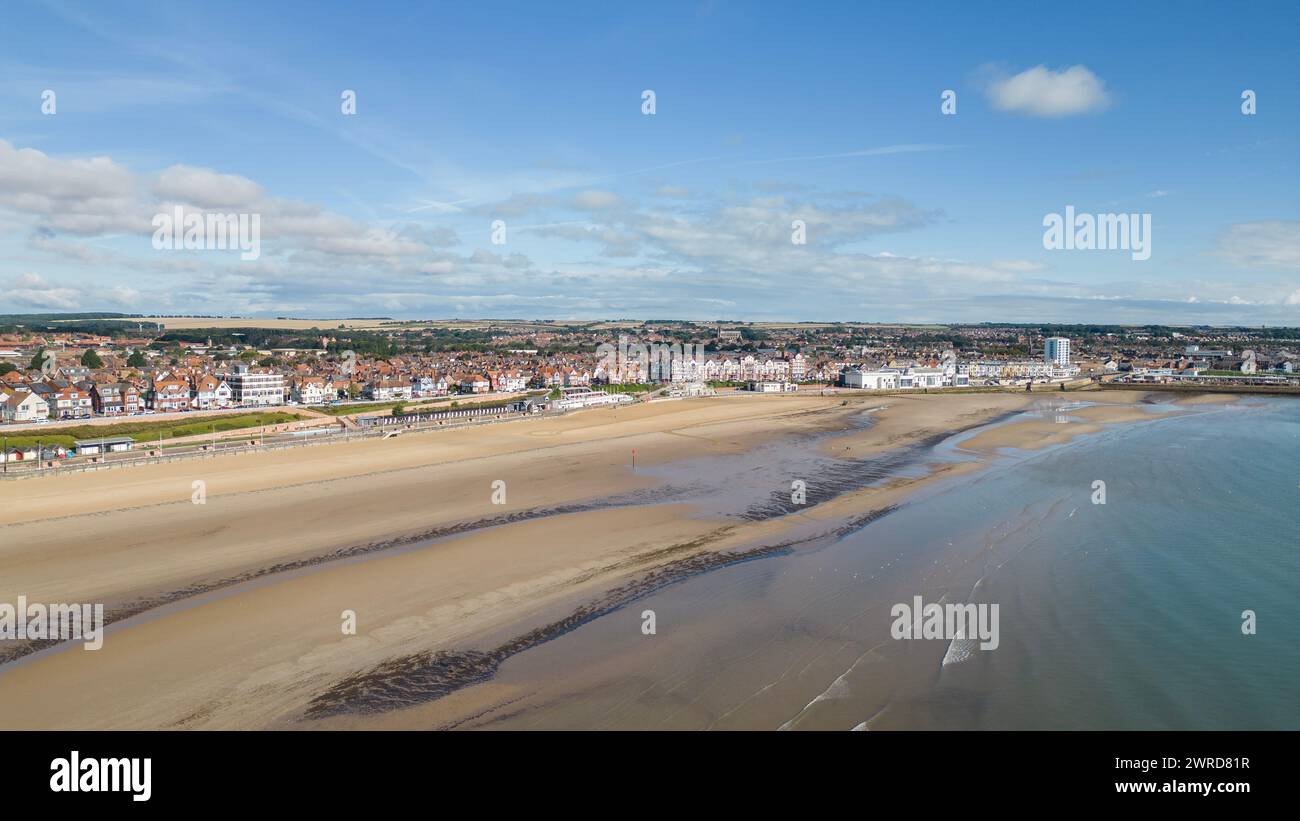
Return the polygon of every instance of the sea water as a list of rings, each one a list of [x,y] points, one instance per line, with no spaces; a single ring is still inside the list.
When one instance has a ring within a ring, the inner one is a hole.
[[[505,663],[499,678],[537,692],[530,706],[496,723],[502,726],[880,729],[941,728],[992,729],[1300,729],[1300,400],[1256,397],[1226,406],[1159,407],[1150,421],[1111,425],[1051,448],[1005,452],[986,468],[926,488],[895,512],[847,535],[684,580]],[[972,641],[891,639],[890,605],[915,598],[999,606],[997,649],[982,650]],[[961,436],[933,447],[934,459],[961,458]],[[639,629],[648,609],[657,615],[654,636]]]

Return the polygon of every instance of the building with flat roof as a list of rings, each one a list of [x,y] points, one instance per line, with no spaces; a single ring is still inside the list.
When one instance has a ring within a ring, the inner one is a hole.
[[[1049,363],[1054,363],[1062,367],[1068,367],[1070,363],[1070,355],[1071,347],[1069,338],[1059,337],[1050,337],[1045,340],[1044,347],[1044,360]]]
[[[96,455],[113,452],[122,452],[131,450],[135,440],[129,436],[111,436],[107,437],[85,440],[74,440],[76,454],[81,455]]]
[[[281,405],[284,401],[284,379],[281,373],[251,372],[246,365],[237,365],[234,371],[226,377],[225,382],[230,387],[232,400],[235,404],[247,406],[262,406]]]

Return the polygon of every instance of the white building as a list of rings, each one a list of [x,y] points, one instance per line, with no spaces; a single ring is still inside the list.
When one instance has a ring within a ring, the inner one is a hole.
[[[235,365],[235,371],[228,375],[225,381],[230,387],[232,400],[235,404],[247,406],[269,406],[284,404],[284,386],[283,375],[276,373],[255,373],[249,370],[247,365]]]
[[[904,368],[884,368],[877,370],[865,370],[851,368],[843,372],[844,387],[869,390],[924,389],[934,388],[963,387],[969,386],[969,375],[958,370],[956,366],[948,366],[941,368],[912,367]]]
[[[1059,337],[1046,338],[1044,345],[1044,361],[1063,367],[1068,367],[1070,363],[1071,344],[1069,338]]]
[[[1077,366],[1069,365],[1061,366],[1053,360],[992,361],[981,361],[972,363],[969,367],[969,377],[974,378],[1025,379],[1065,379],[1074,376],[1079,370]]]
[[[191,406],[197,409],[229,408],[233,401],[233,393],[227,383],[212,375],[205,375],[196,379],[193,384],[191,402]]]
[[[445,375],[420,375],[413,380],[413,392],[421,396],[443,396],[448,394],[450,385]]]
[[[843,383],[846,388],[873,390],[890,390],[899,388],[899,381],[900,371],[893,369],[885,369],[868,371],[855,368],[851,368],[843,372]]]
[[[712,396],[716,394],[715,390],[704,382],[696,381],[673,383],[668,392],[668,397],[675,398]]]
[[[528,376],[517,370],[493,372],[488,374],[496,391],[515,392],[526,390],[529,380]]]
[[[327,400],[327,389],[325,381],[322,377],[306,377],[298,379],[291,392],[292,398],[301,404],[308,405],[324,404]]]
[[[21,392],[13,395],[0,405],[0,420],[7,422],[27,422],[49,418],[49,404],[37,394],[30,392]]]
[[[899,376],[898,387],[903,389],[910,388],[936,388],[943,387],[945,379],[943,368],[919,368],[908,368]]]
[[[797,390],[797,386],[793,383],[777,381],[749,381],[747,389],[751,391],[763,393],[772,393],[793,392]]]
[[[381,401],[402,400],[410,400],[413,396],[413,387],[409,380],[399,378],[397,379],[385,379],[369,384],[364,390],[364,395],[368,398]]]
[[[589,407],[608,406],[634,402],[634,398],[628,394],[594,391],[578,388],[572,389],[562,389],[562,397],[552,402],[552,407],[558,410],[574,410]]]

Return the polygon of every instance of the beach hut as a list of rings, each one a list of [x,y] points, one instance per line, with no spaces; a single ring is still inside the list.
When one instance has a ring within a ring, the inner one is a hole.
[[[130,451],[134,443],[134,438],[127,436],[116,436],[85,440],[75,440],[75,450],[78,456],[99,455],[109,453]]]

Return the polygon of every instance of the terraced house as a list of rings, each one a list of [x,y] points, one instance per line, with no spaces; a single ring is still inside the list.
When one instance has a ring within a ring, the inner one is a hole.
[[[489,379],[485,374],[475,373],[463,374],[459,379],[459,389],[460,393],[488,393],[491,389],[491,384]]]
[[[383,379],[367,386],[366,391],[367,398],[384,401],[391,400],[402,400],[412,398],[412,385],[409,380],[398,378],[396,379]]]
[[[161,412],[186,410],[190,405],[190,385],[188,381],[170,375],[154,380],[149,396],[149,407]]]
[[[328,395],[327,383],[324,377],[316,376],[302,376],[295,380],[290,396],[297,402],[307,405],[323,404],[327,399],[333,399],[334,395]]]
[[[439,396],[448,395],[450,388],[450,384],[446,376],[439,374],[417,376],[413,383],[413,391],[421,396]]]
[[[500,391],[521,391],[526,389],[530,377],[517,370],[510,371],[490,371],[487,375],[491,381],[493,390]]]
[[[133,414],[141,410],[143,406],[139,390],[129,383],[123,382],[96,384],[91,388],[90,393],[93,408],[95,413],[108,416]]]
[[[44,383],[34,383],[31,391],[40,395],[48,404],[50,417],[57,419],[76,419],[89,417],[94,409],[89,389],[65,380],[54,380]]]
[[[204,374],[194,379],[191,403],[192,407],[199,409],[227,408],[233,404],[233,392],[229,385],[224,381],[211,374]]]

